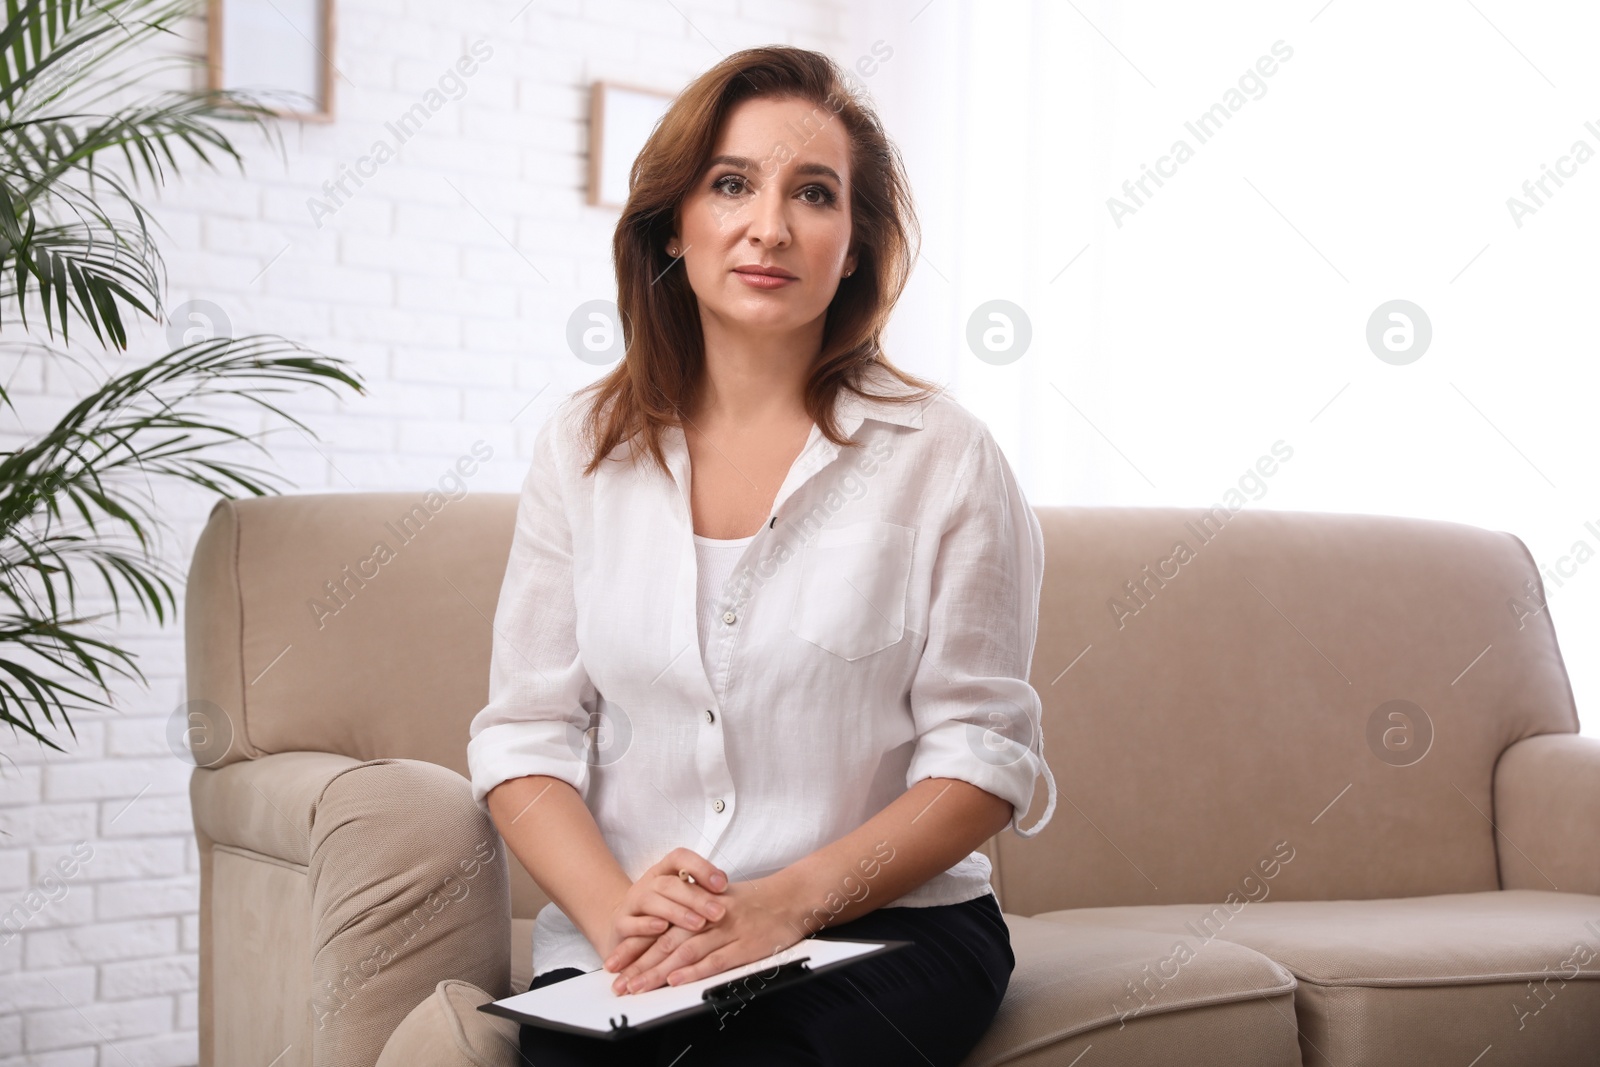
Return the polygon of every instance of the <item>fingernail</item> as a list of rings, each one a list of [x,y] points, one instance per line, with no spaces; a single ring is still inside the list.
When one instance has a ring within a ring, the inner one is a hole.
[[[715,888],[720,889],[726,885],[726,878],[721,872],[713,874],[710,880],[710,884]]]

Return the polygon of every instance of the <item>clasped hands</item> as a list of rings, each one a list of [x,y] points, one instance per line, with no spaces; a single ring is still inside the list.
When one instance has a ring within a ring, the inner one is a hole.
[[[637,992],[694,981],[764,958],[800,941],[803,935],[792,911],[794,895],[780,875],[731,884],[724,872],[692,850],[679,847],[648,869],[616,902],[610,912],[610,930],[602,949],[605,969],[619,973],[612,986],[613,993]],[[678,871],[688,871],[696,883],[683,880]]]

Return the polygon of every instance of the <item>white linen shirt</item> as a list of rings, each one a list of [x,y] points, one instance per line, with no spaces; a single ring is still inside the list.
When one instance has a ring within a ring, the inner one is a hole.
[[[474,799],[486,813],[488,792],[507,779],[536,774],[564,779],[583,797],[614,856],[631,881],[678,845],[697,851],[741,882],[774,873],[856,829],[921,778],[960,778],[1013,804],[1008,829],[1030,838],[1050,820],[1056,787],[1044,758],[1039,695],[1027,680],[1036,637],[1044,555],[1041,528],[987,426],[944,393],[912,404],[866,400],[841,389],[834,408],[842,434],[862,447],[841,449],[814,427],[727,584],[710,671],[700,653],[688,451],[682,430],[671,427],[661,437],[670,479],[645,458],[630,467],[626,442],[585,478],[578,396],[567,396],[537,433],[493,625],[489,702],[469,724],[468,762]],[[533,949],[536,976],[563,966],[596,971],[603,960],[553,902],[537,915]],[[991,891],[989,859],[978,850],[883,907],[959,903]],[[1020,827],[1041,770],[1049,786],[1045,812],[1032,828]],[[906,388],[890,377],[873,377],[868,390],[885,394]]]

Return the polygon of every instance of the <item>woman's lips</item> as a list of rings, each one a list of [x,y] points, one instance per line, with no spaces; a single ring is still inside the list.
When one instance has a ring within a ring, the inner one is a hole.
[[[752,272],[734,270],[735,274],[751,287],[766,290],[774,290],[793,283],[799,279],[768,275]]]

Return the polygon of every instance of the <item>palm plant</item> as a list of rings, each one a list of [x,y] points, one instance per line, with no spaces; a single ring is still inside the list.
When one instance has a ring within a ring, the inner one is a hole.
[[[60,752],[39,721],[74,731],[67,711],[110,709],[112,676],[146,681],[132,654],[99,635],[98,619],[123,615],[125,599],[163,624],[178,611],[170,567],[157,558],[153,534],[163,525],[149,504],[129,491],[155,477],[176,478],[224,496],[271,493],[271,473],[229,461],[218,453],[233,441],[263,446],[205,413],[203,401],[221,394],[269,410],[316,436],[266,397],[301,386],[363,388],[345,364],[273,335],[204,337],[121,373],[109,373],[51,429],[14,451],[0,453],[0,721]],[[214,91],[142,91],[169,69],[192,74],[196,59],[162,47],[196,16],[196,0],[6,0],[7,21],[0,33],[0,328],[21,329],[20,357],[81,361],[47,342],[68,343],[69,325],[87,326],[99,350],[126,351],[131,315],[160,321],[165,271],[139,191],[160,186],[185,162],[243,164],[225,127],[258,130],[278,144],[271,111],[261,97]],[[93,616],[77,613],[83,578],[96,573],[113,609]],[[17,410],[2,384],[0,405]]]

